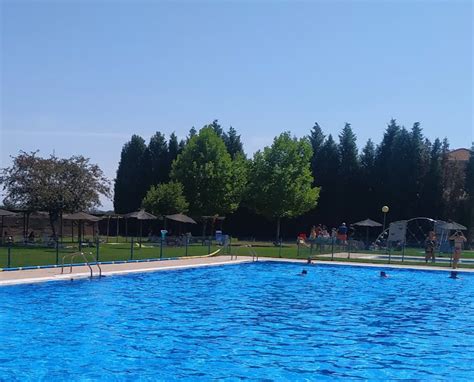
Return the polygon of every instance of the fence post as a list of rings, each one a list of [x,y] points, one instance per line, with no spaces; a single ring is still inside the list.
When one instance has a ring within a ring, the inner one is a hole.
[[[402,263],[404,262],[405,248],[405,243],[403,243],[402,252]]]
[[[130,260],[133,260],[134,248],[134,237],[132,237],[131,240],[131,251]]]
[[[349,239],[348,241],[348,259],[350,259],[351,249],[351,243]]]
[[[160,260],[162,259],[163,251],[163,237],[161,237],[160,242]]]
[[[96,262],[99,262],[99,239],[97,236],[96,241]]]
[[[299,257],[300,251],[300,244],[298,238],[297,240],[297,257]]]
[[[11,243],[9,243],[8,248],[8,253],[7,264],[7,268],[10,268],[11,266]]]
[[[331,261],[335,260],[334,259],[334,243],[335,239],[333,236],[331,239]]]
[[[189,238],[187,235],[185,238],[185,256],[188,256],[188,244]]]
[[[388,250],[389,254],[388,259],[388,264],[392,263],[391,262],[391,250],[390,243],[389,241]]]
[[[208,256],[211,252],[211,238],[209,235],[208,240]]]
[[[58,265],[59,261],[59,243],[57,239],[56,239],[55,243],[56,257],[56,265]]]

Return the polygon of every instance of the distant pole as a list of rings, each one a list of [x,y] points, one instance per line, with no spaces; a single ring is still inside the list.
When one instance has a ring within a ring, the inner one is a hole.
[[[8,246],[8,251],[7,268],[10,268],[11,266],[11,249],[12,243],[9,243]]]
[[[160,260],[162,259],[163,251],[163,234],[160,240]]]
[[[59,261],[59,242],[56,238],[55,244],[56,256],[56,265],[58,265]]]
[[[383,222],[383,232],[385,231],[386,223],[386,216],[389,211],[389,207],[385,205],[382,207],[383,217],[384,215]]]
[[[116,241],[118,244],[119,234],[119,218],[117,215],[116,220],[117,220],[116,225]]]
[[[96,262],[99,262],[99,250],[100,246],[99,237],[97,237],[96,240]]]

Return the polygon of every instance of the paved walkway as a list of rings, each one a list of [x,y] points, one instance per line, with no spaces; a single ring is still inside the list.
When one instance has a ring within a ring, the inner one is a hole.
[[[106,276],[132,273],[136,273],[165,270],[180,269],[207,266],[216,266],[249,262],[253,258],[243,257],[235,258],[231,260],[230,256],[217,256],[215,257],[183,258],[182,259],[144,262],[137,262],[114,264],[101,264],[102,275]],[[64,267],[64,274],[61,274],[61,267],[28,270],[8,271],[0,272],[0,286],[51,281],[60,281],[90,277],[90,269],[86,266],[74,266],[69,274],[70,267]],[[98,267],[95,265],[91,265],[94,276],[98,274]]]
[[[214,257],[186,258],[174,260],[155,261],[134,263],[108,264],[101,264],[102,274],[106,276],[133,273],[180,269],[210,266],[218,266],[251,262],[253,258],[240,256],[236,259],[231,260],[230,256],[216,256]],[[41,269],[10,271],[6,271],[0,272],[0,286],[51,281],[60,281],[90,277],[90,269],[86,266],[76,266],[72,268],[72,273],[61,274],[61,267]],[[359,263],[338,261],[325,261],[318,259],[313,264],[338,265],[381,268],[395,268],[450,272],[452,268],[444,267],[420,266],[412,265]],[[259,261],[269,261],[288,262],[306,264],[307,260],[299,259],[292,259],[260,257]],[[465,272],[474,273],[474,269],[458,269],[459,272]],[[91,265],[95,276],[99,273],[96,265]],[[69,267],[65,267],[64,271],[69,273]]]

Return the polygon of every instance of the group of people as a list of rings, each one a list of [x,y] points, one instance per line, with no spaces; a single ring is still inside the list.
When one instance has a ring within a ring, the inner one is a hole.
[[[319,238],[328,239],[332,239],[336,240],[336,239],[345,244],[347,243],[348,233],[348,228],[344,222],[338,229],[334,228],[329,232],[326,226],[321,224],[313,225],[310,230],[309,241],[314,241]],[[305,241],[307,238],[306,233],[300,233],[298,236],[298,241]]]
[[[461,256],[462,246],[467,240],[462,231],[458,230],[448,238],[453,242],[454,246],[453,253],[453,268],[457,268]],[[437,239],[434,231],[430,231],[425,241],[425,261],[426,263],[430,260],[435,263],[435,251],[437,244]]]

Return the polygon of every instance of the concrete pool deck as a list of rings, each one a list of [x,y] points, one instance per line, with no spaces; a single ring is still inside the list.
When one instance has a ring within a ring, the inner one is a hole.
[[[148,262],[111,264],[101,264],[102,272],[102,276],[108,276],[135,273],[183,269],[200,267],[219,266],[252,262],[252,257],[248,257],[240,256],[231,260],[230,256],[215,256],[213,257],[185,258],[181,258],[174,260],[152,261]],[[69,267],[64,268],[64,274],[61,274],[61,267],[8,271],[0,272],[0,286],[34,283],[52,281],[65,281],[90,277],[90,269],[86,266],[74,266],[69,274]],[[361,263],[338,261],[326,261],[318,259],[313,262],[313,265],[321,264],[334,265],[346,265],[364,267],[401,269],[410,269],[430,271],[443,271],[448,272],[453,270],[452,268],[442,267],[411,265]],[[293,259],[260,257],[258,261],[270,261],[298,263],[305,265],[307,260],[303,259]],[[474,269],[457,269],[455,271],[473,273]],[[91,264],[95,276],[99,274],[97,266]]]

